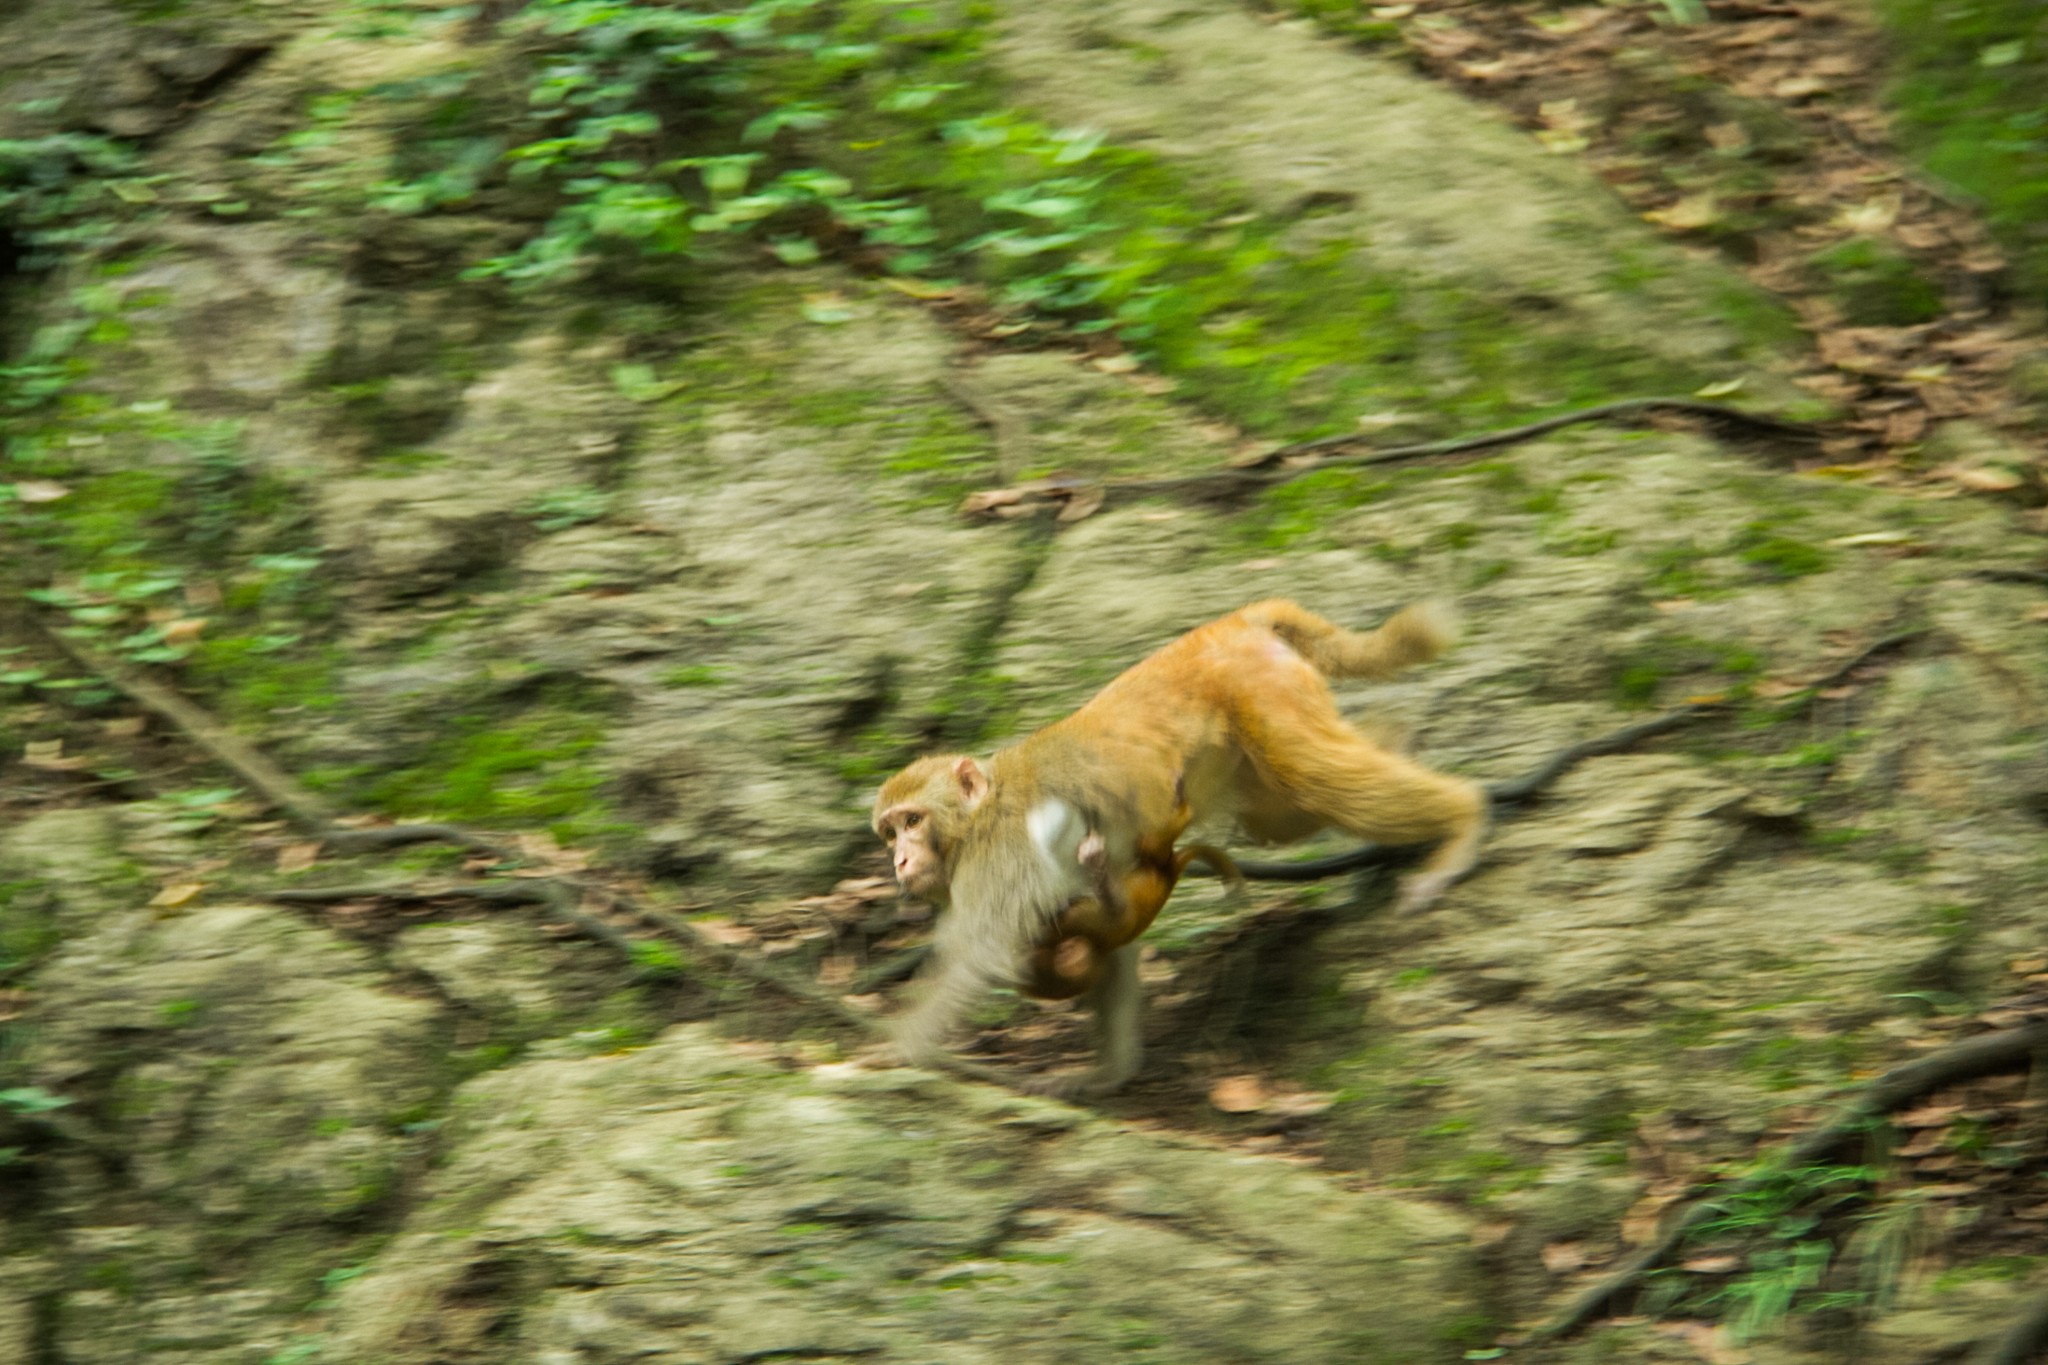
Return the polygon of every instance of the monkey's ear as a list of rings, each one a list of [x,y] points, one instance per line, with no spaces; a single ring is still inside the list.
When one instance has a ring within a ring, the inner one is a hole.
[[[971,809],[981,801],[988,791],[989,781],[986,772],[972,756],[963,756],[956,763],[954,773],[964,803]]]

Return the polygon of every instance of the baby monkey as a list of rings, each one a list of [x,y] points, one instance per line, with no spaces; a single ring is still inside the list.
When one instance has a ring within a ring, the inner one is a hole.
[[[1176,850],[1175,842],[1192,819],[1192,809],[1183,800],[1169,825],[1137,843],[1129,872],[1116,876],[1102,831],[1090,824],[1076,848],[1076,861],[1094,877],[1094,894],[1078,896],[1067,905],[1029,954],[1019,987],[1026,995],[1049,1000],[1071,999],[1088,993],[1100,983],[1115,951],[1136,940],[1149,928],[1189,864],[1200,859],[1233,885],[1243,884],[1235,863],[1223,850],[1202,843]]]

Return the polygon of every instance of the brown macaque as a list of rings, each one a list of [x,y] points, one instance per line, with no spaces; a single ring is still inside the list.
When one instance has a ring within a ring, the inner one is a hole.
[[[1105,1094],[1133,1075],[1140,1055],[1136,936],[1151,922],[1186,863],[1173,845],[1190,821],[1232,820],[1257,843],[1291,843],[1331,826],[1379,844],[1436,843],[1435,852],[1401,885],[1399,909],[1420,910],[1473,865],[1487,824],[1483,789],[1375,745],[1343,719],[1328,686],[1329,678],[1386,678],[1439,654],[1454,632],[1436,607],[1413,605],[1368,634],[1344,629],[1286,600],[1260,602],[1197,628],[1127,670],[1076,712],[994,755],[986,764],[964,754],[921,758],[884,784],[874,807],[873,827],[891,847],[902,890],[944,906],[920,997],[895,1025],[896,1048],[908,1061],[931,1061],[961,1016],[995,983],[1084,990],[1096,1017],[1099,1056],[1080,1089]]]

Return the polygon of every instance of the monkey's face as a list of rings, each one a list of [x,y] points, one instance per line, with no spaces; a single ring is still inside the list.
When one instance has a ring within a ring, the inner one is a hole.
[[[970,814],[988,790],[987,772],[971,757],[944,754],[917,760],[884,784],[874,805],[873,828],[889,847],[901,891],[943,905],[950,895],[950,869],[948,862],[955,841]]]
[[[896,877],[903,893],[929,899],[943,899],[947,884],[943,853],[944,843],[936,813],[919,804],[903,803],[882,812],[876,817],[875,828],[890,848]]]

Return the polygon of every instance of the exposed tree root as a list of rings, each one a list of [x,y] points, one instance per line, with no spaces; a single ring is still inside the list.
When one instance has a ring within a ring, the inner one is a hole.
[[[262,893],[265,899],[280,903],[326,904],[365,899],[378,899],[419,902],[447,899],[460,899],[500,904],[541,904],[589,938],[610,946],[631,960],[634,953],[634,943],[608,922],[582,911],[569,883],[554,878],[534,878],[483,883],[434,886],[407,884],[374,884],[336,887],[276,889]]]
[[[324,837],[334,830],[332,808],[248,743],[239,738],[196,705],[170,689],[138,675],[33,616],[30,622],[54,648],[149,712],[169,721],[192,743],[239,777],[297,824]]]
[[[1826,1156],[1880,1118],[1941,1087],[2025,1065],[2048,1049],[2048,1019],[2014,1029],[1971,1037],[1897,1067],[1864,1086],[1837,1117],[1784,1150],[1775,1165],[1780,1168],[1808,1165]],[[1576,1297],[1566,1309],[1528,1335],[1523,1344],[1541,1344],[1570,1334],[1605,1312],[1615,1298],[1635,1288],[1648,1272],[1662,1266],[1697,1228],[1714,1215],[1717,1201],[1762,1188],[1770,1176],[1757,1175],[1708,1188],[1655,1242]],[[1996,1357],[2017,1362],[2025,1356]]]
[[[2019,583],[2048,586],[2048,570],[2016,568],[1987,568],[1970,571],[1967,576],[1985,581]]]
[[[592,899],[644,923],[696,954],[818,1009],[874,1038],[885,1034],[881,1021],[853,1009],[836,993],[784,974],[754,953],[714,941],[688,920],[656,907],[642,905],[600,883],[557,874],[468,885],[370,884],[326,888],[286,888],[263,893],[278,903],[319,904],[374,898],[416,901],[457,898],[497,904],[539,904],[589,938],[613,948],[632,963],[638,960],[634,941],[605,919],[581,908]],[[519,853],[461,826],[436,821],[357,829],[338,824],[331,806],[196,705],[170,689],[135,674],[92,649],[36,621],[45,637],[76,664],[97,676],[145,710],[164,719],[221,766],[234,773],[307,832],[340,848],[370,851],[437,841],[507,861],[517,861]],[[1022,1078],[963,1059],[944,1057],[935,1064],[955,1075],[1023,1089]]]
[[[1820,430],[1807,424],[1691,398],[1649,397],[1596,405],[1527,424],[1471,436],[1348,454],[1324,454],[1369,439],[1364,434],[1350,433],[1282,445],[1245,464],[1182,477],[1120,480],[1097,484],[1057,477],[971,495],[960,507],[964,516],[1009,518],[1054,508],[1062,521],[1076,521],[1100,508],[1147,496],[1173,496],[1228,503],[1328,467],[1375,465],[1475,453],[1527,441],[1568,426],[1593,422],[1631,423],[1659,413],[1694,417],[1724,430],[1805,446],[1819,443]]]

